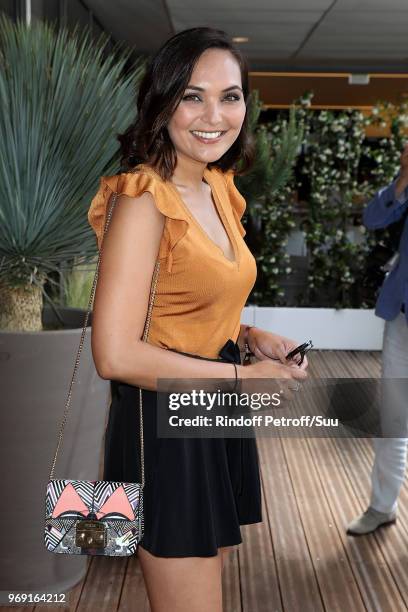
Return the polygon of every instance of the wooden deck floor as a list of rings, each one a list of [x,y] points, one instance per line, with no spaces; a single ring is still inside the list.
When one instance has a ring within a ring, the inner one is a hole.
[[[363,611],[400,612],[408,609],[408,486],[404,485],[401,496],[397,524],[366,537],[354,538],[345,535],[345,525],[367,506],[372,451],[369,440],[342,438],[275,438],[258,438],[261,467],[264,509],[264,523],[242,527],[243,543],[232,553],[223,575],[225,601],[224,612],[358,612]],[[150,611],[137,558],[126,559],[95,558],[90,561],[87,577],[70,592],[70,612],[98,611],[145,612]],[[310,369],[312,375],[343,377],[378,377],[380,372],[380,353],[317,351],[312,356]],[[35,612],[46,612],[50,607],[35,606]]]

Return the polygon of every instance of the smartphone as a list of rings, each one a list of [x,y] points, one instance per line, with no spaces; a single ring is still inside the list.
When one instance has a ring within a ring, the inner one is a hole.
[[[301,354],[301,360],[298,365],[302,365],[304,358],[305,354],[314,347],[313,346],[312,340],[310,340],[298,346],[286,355],[286,359],[289,360],[293,359],[297,354]]]

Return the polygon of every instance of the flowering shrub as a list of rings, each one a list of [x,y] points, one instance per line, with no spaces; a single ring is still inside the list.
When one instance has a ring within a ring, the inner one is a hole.
[[[307,247],[307,284],[296,300],[296,305],[336,307],[371,307],[375,304],[377,286],[367,277],[367,266],[373,246],[378,241],[387,241],[388,231],[367,232],[362,224],[362,213],[365,205],[379,188],[390,183],[398,171],[406,123],[406,105],[396,107],[387,103],[378,104],[367,118],[359,110],[311,110],[310,105],[313,94],[308,92],[296,102],[295,123],[303,134],[303,148],[297,152],[297,181],[292,177],[279,189],[258,198],[257,217],[263,220],[257,231],[261,231],[254,253],[258,263],[259,277],[250,298],[251,303],[267,305],[286,305],[285,285],[292,269],[286,247],[289,234],[296,225],[294,193],[297,187],[304,195],[306,209],[300,221]],[[279,151],[282,129],[288,122],[288,112],[281,112],[275,121],[264,124],[262,129],[267,132],[272,151]],[[366,139],[366,128],[369,124],[378,127],[390,126],[389,138]],[[253,231],[253,224],[249,223],[249,228]]]

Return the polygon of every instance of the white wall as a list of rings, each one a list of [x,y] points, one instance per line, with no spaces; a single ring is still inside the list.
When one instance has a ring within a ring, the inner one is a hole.
[[[381,350],[384,320],[375,316],[374,310],[354,309],[302,308],[249,306],[243,309],[242,323],[251,324],[293,339],[302,343],[311,339],[315,348],[322,349],[349,350]]]

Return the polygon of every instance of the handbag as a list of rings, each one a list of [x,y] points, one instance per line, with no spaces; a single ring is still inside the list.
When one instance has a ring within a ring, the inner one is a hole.
[[[143,509],[143,491],[145,482],[144,465],[142,391],[139,387],[141,467],[141,483],[130,483],[106,481],[94,481],[59,479],[54,478],[55,465],[59,449],[61,445],[77,371],[85,337],[87,323],[95,292],[101,258],[102,248],[101,243],[91,294],[67,397],[57,445],[52,464],[46,490],[45,507],[45,545],[48,551],[55,553],[115,556],[128,556],[134,554],[144,532]],[[154,269],[149,299],[149,305],[142,340],[147,341],[160,264],[158,259]],[[111,197],[112,201],[106,221],[103,236],[106,234],[118,195],[116,191]]]

